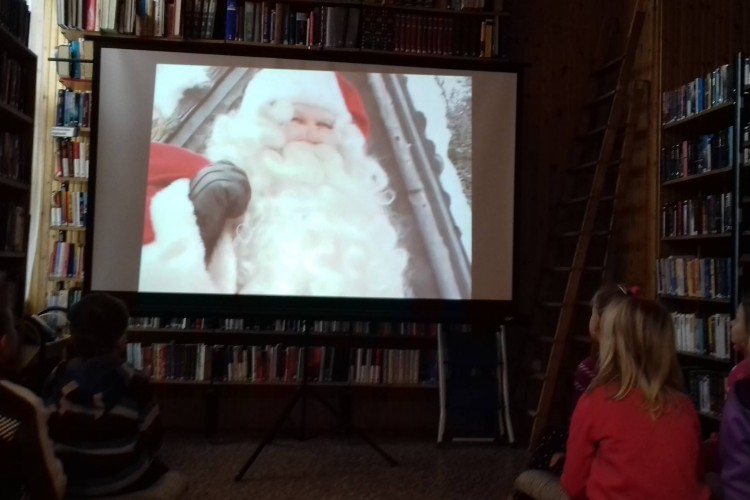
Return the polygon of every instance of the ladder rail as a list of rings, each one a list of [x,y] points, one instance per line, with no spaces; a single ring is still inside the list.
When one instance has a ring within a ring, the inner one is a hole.
[[[567,281],[549,358],[532,429],[531,441],[532,447],[537,442],[541,434],[546,428],[556,388],[557,378],[564,355],[568,334],[572,324],[575,300],[579,292],[583,268],[591,241],[599,203],[602,196],[608,166],[612,160],[612,156],[625,98],[625,82],[629,81],[636,51],[645,18],[642,0],[638,0],[634,9],[634,14],[629,28],[624,60],[620,68],[613,99],[591,187],[591,194],[585,210],[579,238],[575,250],[570,274]]]

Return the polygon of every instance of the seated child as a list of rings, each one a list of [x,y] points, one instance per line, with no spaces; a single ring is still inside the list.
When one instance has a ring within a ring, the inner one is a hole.
[[[733,367],[727,378],[725,392],[727,399],[731,396],[731,392],[738,381],[750,378],[750,317],[746,313],[750,308],[750,298],[745,298],[737,308],[735,318],[731,324],[730,336],[734,350],[742,354],[743,360]],[[722,441],[717,433],[712,433],[710,439],[706,441],[704,448],[704,460],[706,464],[707,471],[719,474],[722,469],[719,446]]]
[[[148,379],[124,361],[125,336],[129,317],[125,304],[115,297],[101,293],[91,293],[70,308],[69,314],[70,326],[76,357],[60,364],[53,373],[45,389],[44,401],[51,412],[49,423],[50,435],[56,443],[56,451],[61,460],[68,479],[68,495],[80,497],[102,496],[135,491],[149,487],[168,470],[156,457],[162,435],[158,407],[153,398]]]
[[[556,430],[548,433],[544,436],[534,452],[529,463],[528,469],[547,470],[558,475],[562,473],[566,443],[568,436],[567,430]],[[592,299],[592,309],[589,324],[589,334],[595,347],[599,342],[601,316],[605,308],[617,302],[624,297],[638,293],[637,287],[629,288],[623,285],[608,284],[601,287],[594,295]],[[574,407],[580,397],[586,390],[598,372],[598,360],[596,356],[590,355],[579,364],[574,375],[573,398],[572,407]]]
[[[10,381],[16,373],[19,351],[19,337],[14,325],[5,276],[0,272],[0,498],[11,500],[23,498],[40,499],[61,499],[65,491],[66,479],[60,462],[55,458],[53,445],[47,433],[47,415],[41,400],[29,390]],[[24,451],[19,455],[19,448]]]
[[[703,474],[700,458],[700,428],[697,414],[689,398],[683,393],[682,380],[676,355],[674,326],[669,312],[657,302],[629,296],[605,311],[601,320],[600,371],[575,408],[570,425],[567,453],[561,484],[572,499],[652,498],[707,499],[711,496],[709,490],[702,482]]]
[[[721,462],[722,466],[721,475],[724,500],[745,500],[750,498],[750,379],[746,378],[737,382],[731,392],[725,405],[722,418],[720,436]]]
[[[730,333],[733,347],[736,351],[742,354],[743,358],[731,371],[727,380],[727,393],[729,393],[737,381],[750,377],[750,297],[745,297],[736,310],[735,319],[732,321]]]

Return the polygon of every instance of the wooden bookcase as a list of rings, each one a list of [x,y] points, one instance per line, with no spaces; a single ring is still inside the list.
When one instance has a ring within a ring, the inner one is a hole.
[[[99,34],[163,38],[211,43],[221,42],[244,45],[280,46],[290,50],[323,50],[342,54],[371,53],[386,53],[392,56],[427,57],[446,59],[508,59],[510,15],[503,7],[503,0],[327,0],[299,1],[225,0],[208,4],[202,0],[159,0],[148,3],[152,11],[138,13],[134,3],[130,21],[124,22],[118,14],[118,24],[110,27],[106,19],[74,18],[68,10],[58,13],[58,24],[69,38]],[[196,5],[202,9],[202,16],[195,16]]]
[[[92,83],[90,79],[75,78],[59,74],[60,83],[56,99],[56,120],[50,131],[49,141],[54,142],[55,160],[48,168],[52,169],[49,218],[48,223],[49,243],[46,294],[46,306],[68,307],[79,299],[84,276],[83,253],[85,249],[86,219],[88,200],[88,174],[89,126]],[[66,58],[53,58],[53,62],[58,66],[71,63]]]
[[[749,193],[740,181],[743,168],[740,134],[743,111],[743,58],[741,54],[728,59],[721,64],[695,74],[693,79],[676,84],[667,81],[662,88],[663,120],[661,128],[660,197],[661,212],[657,269],[657,289],[661,300],[673,313],[677,336],[677,347],[687,387],[704,422],[714,427],[720,419],[725,393],[725,377],[738,358],[731,345],[730,322],[741,294],[742,275],[740,246],[743,233],[741,208]]]
[[[17,10],[19,17],[12,19],[0,19],[0,272],[6,274],[10,283],[14,312],[20,316],[23,312],[25,287],[30,205],[32,160],[34,132],[34,117],[37,57],[27,46],[28,38],[28,10]]]
[[[738,295],[744,297],[750,296],[750,53],[746,53],[737,58],[742,67],[740,83],[740,96],[741,104],[738,110],[740,150],[741,152],[740,163],[737,173],[736,179],[738,206],[737,214],[739,222],[738,226],[736,251],[735,256],[738,262]]]

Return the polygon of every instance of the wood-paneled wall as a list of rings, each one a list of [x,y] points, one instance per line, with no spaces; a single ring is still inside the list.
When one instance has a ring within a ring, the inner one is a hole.
[[[582,101],[594,95],[584,95],[593,61],[597,30],[608,19],[615,19],[621,30],[627,29],[635,0],[550,2],[539,0],[513,2],[513,21],[512,54],[519,60],[530,64],[525,73],[521,105],[519,164],[521,179],[521,221],[523,227],[521,245],[521,298],[525,310],[530,310],[547,234],[551,196],[550,178],[570,160],[570,143],[579,121],[579,112]],[[657,255],[659,206],[658,193],[658,174],[660,150],[661,92],[684,83],[722,64],[733,62],[738,51],[750,53],[750,2],[743,0],[645,0],[647,15],[634,67],[634,77],[647,91],[646,102],[638,116],[636,133],[631,150],[631,161],[621,187],[622,194],[615,251],[615,277],[625,282],[640,285],[647,296],[655,296],[655,260]]]

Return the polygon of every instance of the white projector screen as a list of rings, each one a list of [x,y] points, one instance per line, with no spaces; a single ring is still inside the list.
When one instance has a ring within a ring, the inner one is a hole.
[[[94,165],[89,289],[114,292],[385,299],[433,299],[467,301],[511,301],[513,297],[514,208],[517,81],[516,73],[397,67],[320,61],[203,54],[101,47],[98,75]]]

